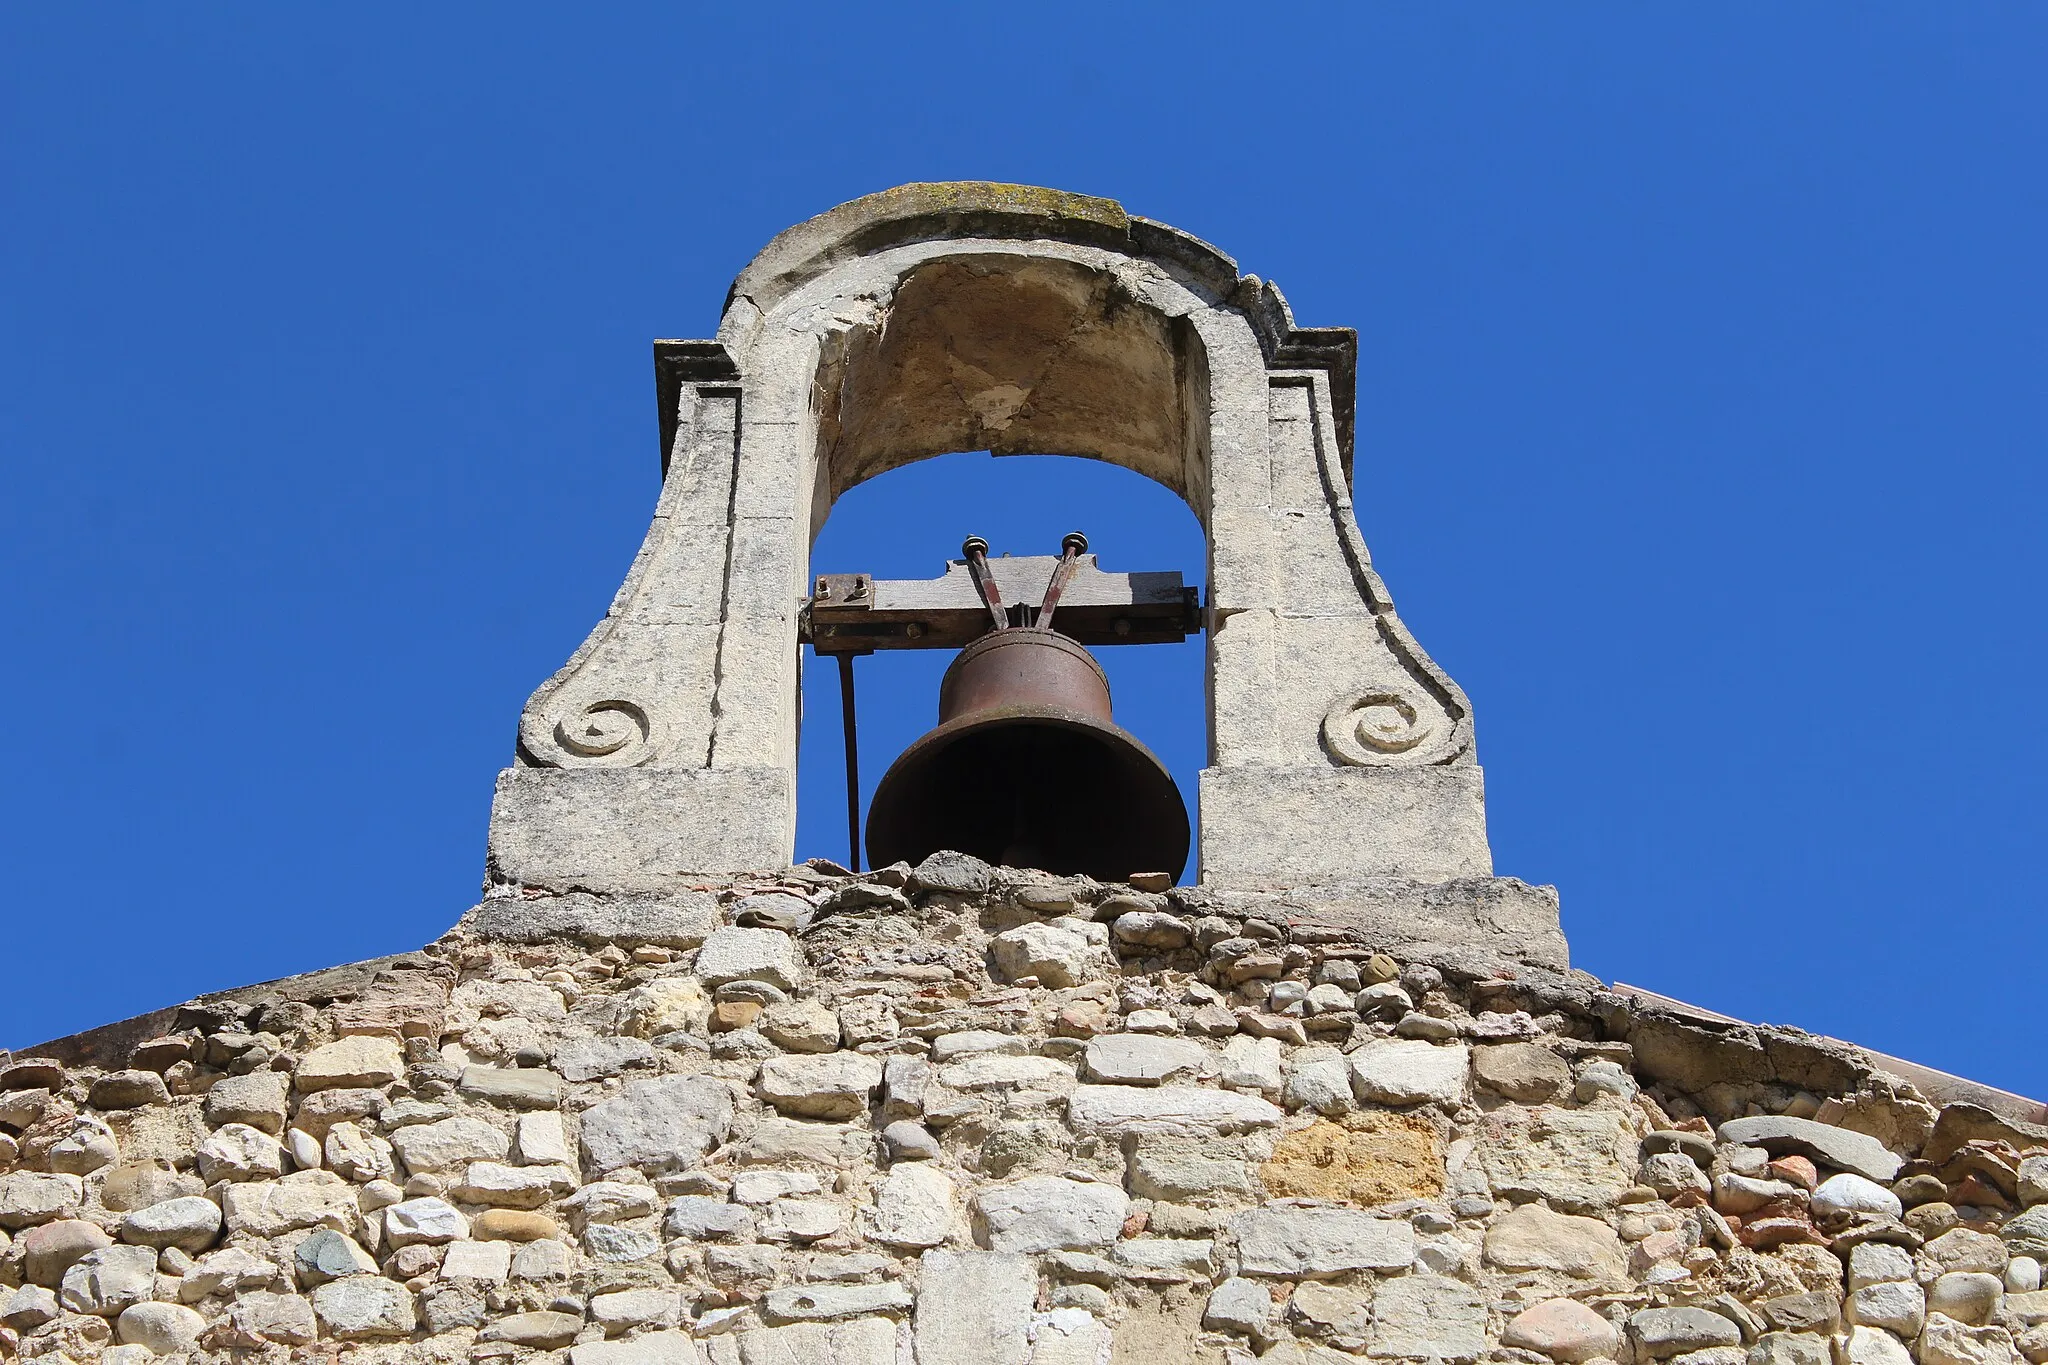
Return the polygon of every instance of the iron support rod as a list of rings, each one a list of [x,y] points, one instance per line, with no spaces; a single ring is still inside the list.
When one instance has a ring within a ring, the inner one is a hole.
[[[970,536],[963,544],[963,553],[967,560],[971,575],[991,615],[994,629],[998,631],[1008,628],[1008,621],[1002,607],[1000,588],[994,579],[986,558],[988,543],[978,536]]]
[[[858,872],[861,867],[860,824],[860,795],[858,771],[856,710],[853,653],[837,654],[842,705],[849,840],[848,870]]]
[[[1062,540],[1062,558],[1051,574],[1035,624],[1042,628],[1050,628],[1055,609],[1074,568],[1079,555],[1086,552],[1088,541],[1083,533],[1076,531],[1067,534]]]

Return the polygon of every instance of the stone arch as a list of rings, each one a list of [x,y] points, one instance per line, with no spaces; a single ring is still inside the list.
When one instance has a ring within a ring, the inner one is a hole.
[[[684,875],[770,865],[789,858],[794,842],[799,609],[806,590],[810,539],[839,492],[886,469],[953,449],[1085,455],[1122,463],[1181,493],[1209,538],[1209,764],[1200,778],[1198,866],[1209,885],[1260,888],[1389,875],[1430,881],[1491,873],[1469,703],[1403,627],[1370,562],[1350,501],[1355,333],[1295,327],[1282,295],[1206,244],[1099,199],[1019,186],[909,185],[851,202],[780,234],[736,279],[714,341],[656,343],[665,479],[652,527],[607,618],[524,709],[517,764],[501,777],[492,826],[493,875],[525,884],[651,890]]]
[[[816,385],[818,455],[825,477],[815,491],[827,500],[874,475],[932,455],[986,449],[995,454],[1058,454],[1100,459],[1134,470],[1189,499],[1191,462],[1203,463],[1203,409],[1189,401],[1189,372],[1199,373],[1206,360],[1193,327],[1140,298],[1115,271],[1055,256],[990,254],[946,256],[914,262],[878,304],[878,316],[822,338]]]

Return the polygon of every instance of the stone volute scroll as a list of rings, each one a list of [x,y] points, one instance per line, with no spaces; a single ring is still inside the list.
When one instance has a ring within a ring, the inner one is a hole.
[[[1297,326],[1282,293],[1203,241],[1096,197],[974,182],[907,185],[847,203],[778,235],[733,283],[715,339],[655,343],[664,482],[647,535],[606,617],[523,710],[514,765],[499,777],[490,837],[491,877],[504,884],[603,891],[661,890],[691,876],[786,863],[794,849],[801,615],[810,587],[809,545],[836,497],[857,483],[920,459],[960,450],[1085,456],[1118,463],[1184,497],[1208,533],[1208,758],[1199,780],[1195,870],[1219,894],[1265,895],[1339,886],[1439,937],[1470,937],[1474,918],[1561,945],[1551,893],[1493,877],[1470,703],[1399,619],[1353,515],[1356,333]],[[1452,885],[1488,908],[1430,909]]]

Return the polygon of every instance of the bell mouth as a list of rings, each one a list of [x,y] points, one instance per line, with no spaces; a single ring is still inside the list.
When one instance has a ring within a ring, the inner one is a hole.
[[[1177,880],[1187,861],[1192,836],[1184,799],[1166,767],[1142,742],[1116,726],[1079,710],[1042,704],[979,707],[938,726],[903,751],[880,781],[869,811],[866,841],[870,867],[917,861],[943,849],[967,853],[991,863],[1122,882],[1135,872],[1166,871]]]

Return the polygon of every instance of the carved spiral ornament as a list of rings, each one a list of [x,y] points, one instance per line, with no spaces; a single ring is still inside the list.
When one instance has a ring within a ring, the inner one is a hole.
[[[1321,728],[1324,745],[1340,763],[1350,766],[1392,766],[1435,761],[1453,736],[1448,732],[1454,727],[1441,717],[1436,707],[1397,688],[1377,685],[1341,696],[1327,711]]]
[[[585,760],[600,760],[618,764],[629,764],[639,760],[648,745],[651,728],[646,712],[634,702],[616,699],[606,699],[589,704],[577,715],[557,720],[553,732],[554,739],[568,755]]]

